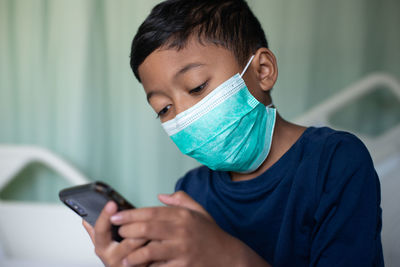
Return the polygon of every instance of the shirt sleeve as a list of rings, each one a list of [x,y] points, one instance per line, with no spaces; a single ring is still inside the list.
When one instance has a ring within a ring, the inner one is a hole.
[[[176,192],[184,189],[182,187],[183,180],[184,178],[183,177],[179,179],[178,180],[175,185],[175,189],[174,191]]]
[[[379,180],[368,151],[362,142],[351,134],[343,135],[340,140],[327,145],[327,158],[323,159],[325,167],[323,179],[318,183],[317,198],[318,202],[316,211],[314,215],[315,226],[312,236],[312,240],[310,266],[326,267],[333,266],[383,266],[382,250],[380,236],[382,221],[380,203],[380,187]]]

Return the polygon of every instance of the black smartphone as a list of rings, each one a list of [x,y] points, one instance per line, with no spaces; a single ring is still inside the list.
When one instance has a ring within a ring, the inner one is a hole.
[[[118,205],[118,211],[129,209],[134,209],[135,207],[126,200],[110,186],[103,182],[98,181],[91,183],[62,189],[59,193],[59,199],[81,217],[94,227],[96,221],[105,205],[108,201],[113,200]],[[112,225],[112,238],[119,243],[123,238],[118,233],[119,226]]]

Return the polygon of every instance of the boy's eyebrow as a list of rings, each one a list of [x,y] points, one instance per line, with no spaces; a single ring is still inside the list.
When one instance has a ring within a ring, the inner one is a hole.
[[[180,75],[183,74],[193,68],[200,67],[200,66],[204,66],[205,64],[198,62],[193,62],[195,63],[190,63],[186,65],[177,72],[174,76],[174,78],[175,78]]]
[[[152,96],[156,94],[163,94],[160,92],[156,91],[152,91],[148,93],[147,94],[146,99],[147,97],[147,102],[150,103],[149,101]]]

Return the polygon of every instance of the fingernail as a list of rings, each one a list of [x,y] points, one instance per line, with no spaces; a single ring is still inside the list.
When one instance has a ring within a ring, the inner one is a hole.
[[[174,197],[173,199],[172,195],[168,194],[160,194],[159,196],[159,200],[165,204],[170,205],[168,204],[173,204],[174,202]]]
[[[169,194],[159,194],[159,196],[158,194],[159,198],[164,198],[162,199],[168,198],[172,195]]]
[[[112,216],[110,217],[112,218],[110,218],[112,222],[117,223],[121,221],[122,220],[122,216],[120,214],[116,214]]]
[[[129,267],[129,263],[128,263],[127,259],[123,259],[122,264],[127,267]]]

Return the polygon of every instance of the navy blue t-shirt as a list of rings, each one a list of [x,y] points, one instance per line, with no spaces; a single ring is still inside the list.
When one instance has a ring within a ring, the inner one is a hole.
[[[221,228],[244,242],[274,267],[285,266],[384,266],[380,234],[381,230],[380,184],[369,153],[363,143],[355,136],[346,132],[336,131],[326,127],[320,128],[310,127],[282,157],[264,173],[254,179],[236,182],[232,181],[228,172],[211,170],[204,166],[192,170],[177,182],[175,190],[182,190],[186,192],[209,212]]]

